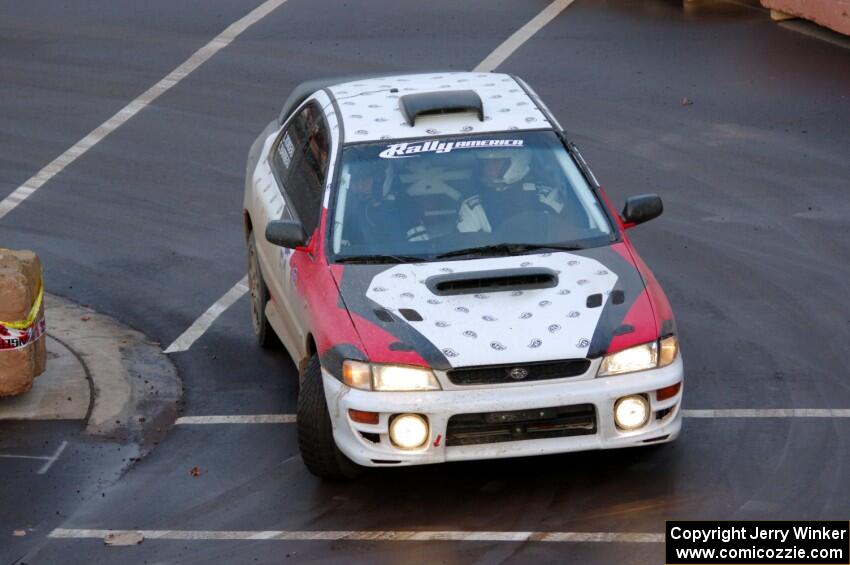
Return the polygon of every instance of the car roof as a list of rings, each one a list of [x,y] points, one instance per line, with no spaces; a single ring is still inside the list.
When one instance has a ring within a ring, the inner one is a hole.
[[[516,130],[552,129],[552,125],[544,112],[517,79],[507,74],[476,72],[438,72],[361,78],[325,87],[337,104],[341,124],[343,143],[428,137],[456,134],[472,134]],[[480,98],[483,108],[483,122],[475,112],[420,115],[409,120],[400,102],[401,97],[412,94],[432,93],[444,99],[459,91],[472,91]]]

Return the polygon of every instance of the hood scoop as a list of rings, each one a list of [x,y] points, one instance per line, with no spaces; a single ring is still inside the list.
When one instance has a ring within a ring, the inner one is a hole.
[[[426,279],[426,284],[433,294],[442,296],[509,291],[542,289],[556,287],[558,283],[558,276],[556,272],[547,268],[512,268],[504,269],[455,273],[433,276]]]

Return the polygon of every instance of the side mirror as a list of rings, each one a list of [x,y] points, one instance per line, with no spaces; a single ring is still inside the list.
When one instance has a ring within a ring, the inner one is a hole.
[[[293,249],[300,247],[305,246],[307,242],[307,237],[300,222],[292,220],[272,220],[266,225],[265,236],[268,242],[278,246]]]
[[[655,218],[662,214],[663,210],[663,204],[661,198],[656,194],[644,194],[627,198],[622,212],[622,216],[626,224],[626,227],[631,227],[635,225],[640,224]]]

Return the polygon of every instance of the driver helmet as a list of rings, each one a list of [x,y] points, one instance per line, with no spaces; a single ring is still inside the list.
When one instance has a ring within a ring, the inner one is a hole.
[[[530,170],[530,165],[532,157],[531,152],[526,148],[495,148],[475,151],[476,158],[480,159],[485,166],[487,161],[501,161],[501,167],[496,177],[485,178],[487,181],[505,186],[514,184],[523,180]]]

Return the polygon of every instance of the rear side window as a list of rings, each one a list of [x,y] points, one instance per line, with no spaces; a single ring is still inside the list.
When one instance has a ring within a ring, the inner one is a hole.
[[[276,146],[273,156],[275,168],[279,179],[283,186],[288,202],[294,209],[306,232],[310,234],[317,228],[321,212],[322,198],[330,148],[328,130],[318,104],[311,102],[303,108],[290,122]]]
[[[281,179],[286,179],[293,160],[295,156],[295,148],[291,133],[288,128],[279,142],[274,155],[275,166]]]

